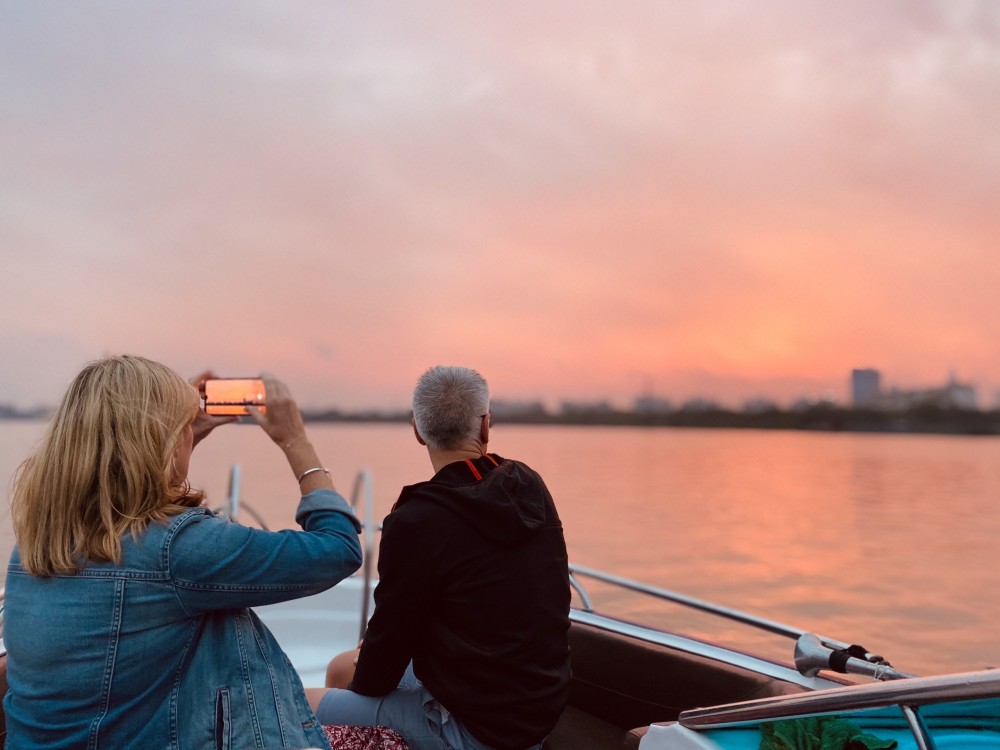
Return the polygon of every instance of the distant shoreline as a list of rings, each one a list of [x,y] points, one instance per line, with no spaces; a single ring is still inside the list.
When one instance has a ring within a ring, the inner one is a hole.
[[[554,414],[545,411],[494,413],[494,424],[597,426],[751,429],[774,429],[835,432],[979,435],[1000,435],[1000,410],[976,411],[926,406],[895,412],[856,409],[827,405],[817,405],[801,410],[771,410],[754,413],[717,409],[693,411],[675,411],[657,414],[601,409]],[[409,412],[385,413],[373,412],[303,411],[303,418],[311,422],[346,422],[350,423],[409,422]]]
[[[736,411],[719,408],[648,413],[600,408],[554,414],[543,410],[503,411],[494,413],[494,424],[591,426],[600,427],[650,427],[789,430],[830,432],[965,435],[1000,435],[1000,410],[980,411],[926,405],[899,411],[856,409],[820,403],[803,409],[774,409],[757,412]],[[303,417],[309,423],[405,423],[410,421],[410,412],[304,410]],[[0,407],[0,421],[48,420],[49,412],[41,410],[21,413],[9,408]]]

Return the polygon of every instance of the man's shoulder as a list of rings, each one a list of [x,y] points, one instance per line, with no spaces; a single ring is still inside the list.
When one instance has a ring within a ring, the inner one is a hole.
[[[539,480],[539,481],[543,481],[540,474],[528,464],[522,461],[514,459],[505,459],[501,465],[510,465],[511,467],[510,471],[527,473]]]
[[[422,514],[438,512],[441,502],[453,491],[449,486],[437,483],[431,480],[405,486],[402,490],[390,516],[407,516],[413,514]]]
[[[502,463],[497,468],[516,481],[536,485],[548,494],[546,483],[540,474],[530,466],[522,461],[511,459],[504,459]]]
[[[447,489],[428,481],[424,481],[416,484],[404,486],[398,498],[391,511],[385,520],[401,521],[405,519],[412,519],[421,518],[441,512],[440,502]]]

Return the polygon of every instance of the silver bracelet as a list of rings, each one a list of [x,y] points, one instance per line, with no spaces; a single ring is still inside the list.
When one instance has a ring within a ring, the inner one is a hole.
[[[301,474],[297,477],[297,482],[301,484],[304,478],[313,473],[322,471],[330,475],[330,471],[323,467],[314,467],[306,470]]]

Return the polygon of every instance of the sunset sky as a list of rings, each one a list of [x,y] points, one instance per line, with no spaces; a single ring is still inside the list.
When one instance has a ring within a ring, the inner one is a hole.
[[[465,364],[481,369],[498,399],[629,401],[645,391],[678,401],[700,394],[737,405],[745,398],[846,397],[851,367],[876,367],[891,386],[914,387],[942,384],[951,373],[977,386],[982,406],[995,405],[1000,377],[1000,3],[959,0],[808,1],[580,0],[465,2],[54,1],[0,0],[0,403],[53,404],[82,364],[105,353],[143,353],[191,376],[206,368],[237,377],[272,371],[286,380],[305,406],[404,408],[417,375],[432,364]]]

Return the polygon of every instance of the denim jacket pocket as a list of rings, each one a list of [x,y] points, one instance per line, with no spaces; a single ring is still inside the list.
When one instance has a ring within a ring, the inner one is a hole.
[[[221,688],[217,690],[215,717],[215,746],[217,750],[229,750],[232,746],[232,725],[230,692],[228,688]]]

